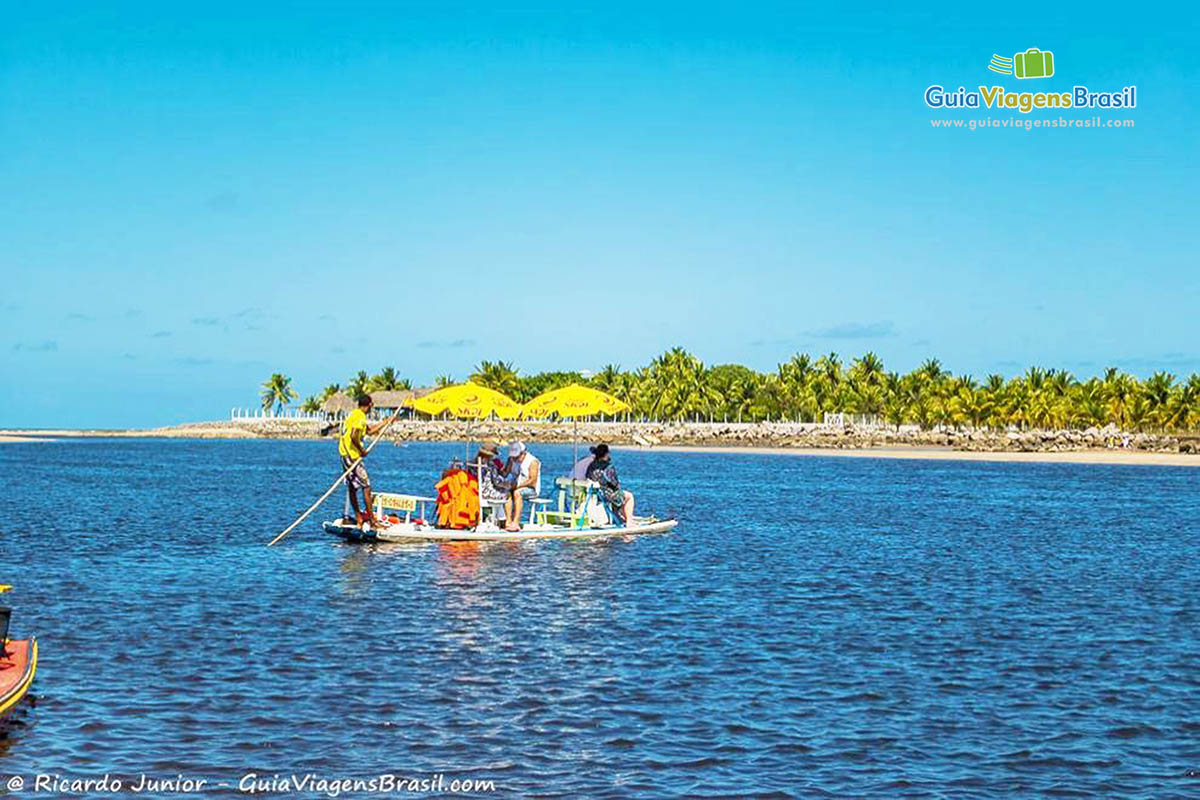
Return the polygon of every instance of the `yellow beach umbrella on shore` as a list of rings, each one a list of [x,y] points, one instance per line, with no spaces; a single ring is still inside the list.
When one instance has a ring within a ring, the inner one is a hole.
[[[406,403],[414,410],[434,416],[445,413],[460,419],[485,419],[493,414],[502,419],[514,419],[520,414],[522,406],[502,393],[467,381],[467,383],[442,388],[415,400],[411,399]]]
[[[604,392],[577,384],[570,385],[543,393],[525,404],[522,413],[523,417],[542,418],[557,415],[561,418],[571,418],[573,422],[573,464],[578,462],[578,418],[606,414],[614,415],[631,409],[628,404]]]

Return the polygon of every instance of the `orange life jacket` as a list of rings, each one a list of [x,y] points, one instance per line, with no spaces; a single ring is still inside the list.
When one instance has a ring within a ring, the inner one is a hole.
[[[478,479],[475,475],[463,469],[454,469],[446,473],[436,485],[438,522],[438,528],[461,529],[475,527],[478,523],[480,511]]]

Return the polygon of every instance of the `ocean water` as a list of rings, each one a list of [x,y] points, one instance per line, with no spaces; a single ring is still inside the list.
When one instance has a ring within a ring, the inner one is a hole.
[[[37,633],[42,650],[33,701],[0,729],[0,776],[47,774],[70,778],[206,777],[232,795],[246,775],[367,778],[381,774],[494,781],[499,796],[1200,797],[1200,470],[1158,467],[993,464],[618,451],[615,463],[643,509],[681,519],[674,534],[623,541],[470,545],[348,545],[322,534],[319,521],[341,510],[341,494],[274,549],[263,546],[337,477],[337,460],[328,442],[80,440],[0,446],[0,582],[13,584],[14,633]],[[375,487],[430,494],[436,473],[462,445],[381,445],[370,459]],[[535,447],[550,472],[566,470],[570,447]]]

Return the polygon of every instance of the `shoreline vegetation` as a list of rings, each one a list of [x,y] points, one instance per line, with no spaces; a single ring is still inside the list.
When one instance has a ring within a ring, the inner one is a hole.
[[[873,427],[803,423],[701,423],[584,422],[578,424],[579,441],[587,443],[605,441],[615,446],[678,452],[719,452],[806,455],[834,455],[895,458],[1145,464],[1200,466],[1200,437],[1123,432],[1114,426],[1076,430],[989,431],[985,430],[922,430],[919,426]],[[45,441],[56,438],[86,437],[213,439],[264,439],[333,440],[336,433],[320,434],[328,424],[320,420],[264,417],[241,420],[200,422],[145,430],[0,430],[0,441]],[[398,420],[383,437],[398,446],[408,442],[448,442],[475,441],[489,437],[507,441],[518,439],[533,443],[571,443],[574,432],[571,422],[519,421],[470,422],[447,420]]]
[[[793,453],[854,453],[873,456],[1030,460],[1120,461],[1124,463],[1164,463],[1200,464],[1200,374],[1182,381],[1163,371],[1142,380],[1113,368],[1083,382],[1064,370],[1032,368],[1012,378],[992,374],[983,381],[951,374],[934,358],[906,375],[886,371],[880,357],[869,352],[845,365],[835,352],[815,359],[800,353],[765,374],[734,363],[709,367],[689,352],[676,347],[631,372],[610,364],[597,373],[547,372],[524,376],[509,362],[482,361],[468,378],[523,403],[542,393],[577,382],[615,395],[633,409],[618,419],[581,421],[577,433],[584,442],[606,441],[615,446],[706,449]],[[374,376],[360,370],[345,385],[331,384],[299,405],[307,417],[282,416],[298,396],[286,375],[274,372],[260,387],[263,416],[126,431],[0,431],[0,441],[30,441],[32,437],[102,436],[188,438],[319,438],[340,406],[359,393],[406,392],[414,387],[394,368],[386,367]],[[564,443],[572,441],[574,427],[568,421],[490,421],[479,423],[410,417],[396,422],[386,437],[396,442],[477,440],[482,437]],[[458,383],[454,377],[439,376],[437,387]]]
[[[467,378],[524,404],[541,393],[579,382],[617,397],[633,409],[623,419],[671,422],[828,422],[838,415],[873,428],[915,426],[923,430],[1018,431],[1082,431],[1112,427],[1134,434],[1200,433],[1200,373],[1181,378],[1161,370],[1143,380],[1110,366],[1101,375],[1081,380],[1065,370],[1032,367],[1012,378],[993,373],[982,380],[948,371],[938,360],[930,359],[908,374],[887,371],[881,358],[871,351],[845,364],[835,352],[815,358],[800,352],[766,373],[735,364],[708,366],[683,348],[673,348],[644,366],[629,371],[610,364],[594,374],[560,371],[523,375],[508,361],[482,361]],[[331,410],[331,399],[375,392],[413,390],[412,383],[391,366],[374,375],[360,369],[344,386],[335,383],[306,398],[298,407],[307,414]],[[260,388],[262,409],[285,410],[298,396],[286,374],[274,373]],[[435,387],[460,382],[452,376],[439,376]]]

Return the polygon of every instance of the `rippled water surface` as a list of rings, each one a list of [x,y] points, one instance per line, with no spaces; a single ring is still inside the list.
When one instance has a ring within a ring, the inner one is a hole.
[[[246,773],[368,776],[380,772],[492,779],[502,793],[553,796],[765,795],[1186,797],[1200,795],[1200,524],[1200,469],[1003,464],[620,452],[617,465],[644,510],[678,515],[681,525],[672,535],[619,542],[347,546],[321,533],[319,520],[340,510],[340,495],[274,549],[263,546],[330,484],[338,465],[328,442],[85,441],[0,445],[0,582],[16,584],[14,631],[37,633],[43,650],[35,701],[0,731],[0,774],[189,774],[235,781]],[[435,473],[462,446],[382,444],[371,458],[375,487],[429,494]],[[551,472],[566,469],[570,447],[536,447]]]

